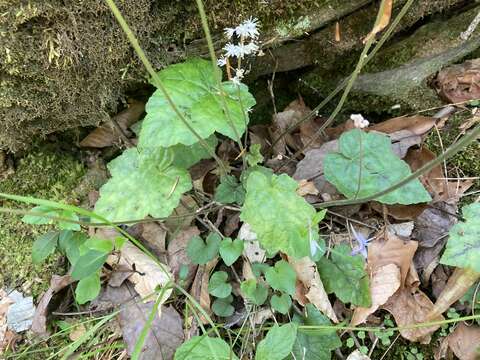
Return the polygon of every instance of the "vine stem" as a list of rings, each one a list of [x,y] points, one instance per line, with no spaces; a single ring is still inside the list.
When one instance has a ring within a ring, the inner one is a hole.
[[[181,121],[197,139],[199,142],[215,160],[218,164],[223,174],[229,173],[221,160],[210,147],[207,143],[189,123],[173,101],[143,50],[139,44],[138,40],[133,32],[130,28],[120,11],[113,0],[105,0],[131,44],[142,63],[153,80],[155,86],[160,89],[170,106]]]
[[[287,128],[273,141],[271,146],[272,148],[282,138],[287,134],[290,133],[298,127],[302,123],[311,119],[315,115],[333,99],[348,83],[351,79],[353,75],[351,75],[345,79],[318,105],[308,114],[298,121]],[[407,0],[407,1],[388,29],[387,29],[371,52],[365,60],[363,66],[367,65],[369,61],[373,58],[380,49],[389,38],[401,20],[405,15],[412,4],[413,4],[414,0]],[[334,119],[328,120],[317,130],[318,134],[322,133],[330,124]]]
[[[457,153],[463,148],[477,139],[480,135],[480,125],[477,125],[474,129],[467,134],[458,141],[452,145],[442,154],[418,169],[409,176],[387,188],[374,194],[358,199],[350,199],[326,202],[314,205],[317,208],[325,208],[335,206],[340,206],[358,204],[377,199],[377,198],[400,188],[411,181],[426,173],[439,164],[448,159]]]

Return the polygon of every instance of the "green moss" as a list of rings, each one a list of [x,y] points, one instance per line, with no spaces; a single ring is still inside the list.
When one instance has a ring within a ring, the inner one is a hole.
[[[0,266],[2,270],[0,274],[0,287],[10,287],[22,285],[28,288],[35,297],[47,287],[52,274],[62,274],[65,270],[62,259],[57,255],[52,255],[45,264],[35,265],[31,263],[31,249],[34,238],[47,230],[49,226],[31,226],[21,222],[21,216],[13,215],[6,213],[0,213]],[[84,172],[82,165],[70,154],[56,152],[44,147],[36,149],[19,161],[15,174],[0,182],[0,192],[23,195],[66,202],[73,202],[72,191]],[[1,206],[7,208],[25,208],[25,206],[9,201],[0,201]]]

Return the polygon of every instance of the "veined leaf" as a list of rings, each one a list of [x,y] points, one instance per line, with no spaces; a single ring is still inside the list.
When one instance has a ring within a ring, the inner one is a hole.
[[[265,276],[266,280],[271,287],[276,290],[284,292],[291,295],[295,295],[296,279],[296,274],[294,270],[290,264],[287,261],[281,260],[276,263],[274,267],[269,267],[265,272]]]
[[[326,155],[324,162],[324,174],[327,180],[331,183],[343,194],[348,198],[365,197],[381,191],[411,175],[411,171],[408,165],[393,153],[390,139],[385,135],[371,132],[367,133],[358,129],[354,129],[342,134],[339,140],[339,152],[330,153]],[[388,204],[402,204],[406,205],[431,201],[430,195],[417,178],[398,189],[382,196],[375,200]]]
[[[92,300],[96,298],[100,292],[101,286],[100,276],[98,272],[96,272],[85,278],[83,278],[79,281],[75,290],[75,299],[80,305]]]
[[[179,64],[171,65],[158,73],[163,85],[183,116],[202,138],[207,138],[216,131],[236,140],[236,137],[223,109],[223,104],[215,77],[221,77],[221,70],[217,68],[213,71],[211,62],[197,58]],[[176,144],[193,145],[198,140],[185,125],[171,107],[161,91],[157,90],[150,98],[146,105],[147,115],[143,122],[139,142],[139,148],[169,147]],[[248,111],[256,102],[243,84],[238,89],[229,82],[222,85],[224,90],[229,115],[239,135],[243,134],[248,123]],[[243,110],[239,101],[239,92]]]
[[[297,337],[293,349],[293,353],[296,359],[315,360],[331,360],[331,351],[343,346],[335,330],[316,330],[312,331],[299,329],[297,333]],[[311,304],[306,304],[306,311],[307,315],[303,318],[296,315],[293,320],[301,325],[314,326],[331,325],[329,319],[321,313]]]
[[[278,312],[283,314],[287,314],[291,306],[292,302],[291,297],[287,294],[283,294],[279,296],[274,294],[271,298],[270,302],[273,309]]]
[[[226,298],[218,298],[213,302],[211,307],[213,312],[218,316],[224,317],[228,317],[232,315],[233,314],[235,310],[233,306],[231,304],[233,300],[233,297],[234,296],[230,295]]]
[[[242,254],[244,247],[244,241],[239,239],[231,240],[233,239],[226,237],[228,238],[224,238],[220,244],[219,251],[224,263],[228,266],[232,265],[240,256]]]
[[[57,217],[75,221],[79,220],[77,214],[71,211],[58,209],[54,209],[47,206],[37,206],[31,209],[32,213],[44,214],[43,215],[26,214],[22,219],[23,222],[30,224],[38,225],[43,224],[52,224],[58,222],[59,229],[65,230],[69,230],[80,231],[80,225],[76,223],[72,222],[59,220],[55,220],[49,217]]]
[[[268,296],[268,288],[264,285],[260,283],[253,279],[249,279],[241,283],[241,290],[247,299],[254,304],[259,306],[263,304],[266,300]]]
[[[74,232],[70,230],[65,230],[60,232],[59,241],[58,240],[59,249],[64,252],[67,257],[69,261],[72,265],[77,261],[80,256],[80,248],[88,238],[86,234],[79,232]]]
[[[228,274],[223,271],[218,271],[213,273],[209,280],[208,289],[209,293],[214,296],[218,298],[226,298],[231,295],[232,287],[227,281],[228,279]]]
[[[59,232],[48,232],[36,238],[33,244],[32,251],[32,261],[35,263],[39,263],[46,259],[47,257],[55,251],[58,242]]]
[[[73,265],[71,275],[74,280],[80,280],[89,276],[96,272],[102,267],[106,260],[108,255],[107,253],[102,252],[95,250],[88,250],[85,254],[81,255]]]
[[[240,216],[242,220],[248,223],[257,235],[261,246],[271,254],[281,250],[294,258],[300,258],[311,255],[311,242],[319,240],[318,229],[318,222],[320,218],[316,214],[316,210],[295,192],[299,184],[287,175],[268,175],[259,171],[254,171],[247,178],[247,192],[244,205]]]
[[[237,177],[230,175],[226,175],[221,178],[221,181],[217,188],[215,192],[215,200],[219,202],[224,204],[235,203],[242,205],[244,201],[245,197],[245,190],[242,184],[238,182]]]
[[[323,257],[317,262],[318,270],[326,291],[329,294],[334,292],[341,301],[345,303],[351,303],[358,306],[367,307],[371,306],[370,290],[369,283],[369,277],[364,269],[365,265],[364,261],[361,255],[351,256],[351,252],[350,247],[344,244],[340,244],[333,249],[331,260]]]
[[[268,331],[266,336],[258,345],[256,351],[255,360],[281,360],[287,357],[293,349],[297,333],[297,324],[293,323],[289,323],[281,326],[275,325]]]
[[[464,222],[459,222],[452,227],[449,232],[449,238],[446,247],[446,249],[440,261],[441,263],[462,268],[470,268],[480,273],[480,203],[473,203],[462,208],[462,214],[465,220]]]
[[[192,185],[190,177],[186,170],[171,166],[164,168],[159,168],[155,162],[148,159],[142,159],[137,149],[133,148],[127,150],[120,156],[108,164],[112,177],[100,190],[100,197],[95,206],[95,212],[112,221],[118,221],[134,219],[141,219],[149,215],[156,217],[167,217],[178,205],[182,194],[191,189]]]
[[[174,358],[174,360],[238,360],[238,357],[233,353],[228,344],[222,338],[213,338],[205,335],[203,336],[195,336],[183,343],[176,351]]]
[[[190,240],[187,246],[187,254],[191,261],[195,264],[205,264],[217,256],[221,240],[219,235],[215,233],[210,233],[207,237],[206,242],[199,236],[193,236]]]

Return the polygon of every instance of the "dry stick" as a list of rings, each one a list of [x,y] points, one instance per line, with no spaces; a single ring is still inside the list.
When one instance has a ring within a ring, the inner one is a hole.
[[[357,199],[350,199],[326,202],[314,205],[319,208],[325,208],[334,206],[338,206],[358,204],[374,200],[399,188],[429,171],[443,161],[448,159],[472,142],[475,141],[480,134],[480,125],[477,125],[471,132],[467,134],[460,140],[451,146],[442,154],[433,160],[423,166],[409,176],[389,187],[372,195]]]
[[[237,130],[232,120],[226,101],[226,95],[224,91],[221,83],[221,79],[216,75],[217,70],[216,61],[216,57],[211,35],[204,7],[202,0],[196,0],[197,8],[198,8],[204,33],[206,38],[210,56],[212,64],[213,71],[222,100],[223,109],[225,113],[228,120],[229,124],[232,129],[234,133],[240,148],[241,153],[245,152],[242,144],[240,135]],[[243,106],[241,111],[244,112]]]
[[[153,67],[140,46],[137,39],[123,17],[113,0],[105,0],[121,27],[144,66],[154,81],[155,85],[160,89],[170,106],[181,121],[197,139],[199,142],[217,162],[222,172],[226,174],[227,170],[225,166],[221,160],[210,147],[207,143],[189,123],[173,101]]]
[[[351,77],[350,75],[340,83],[327,97],[308,114],[304,117],[294,124],[290,126],[277,137],[272,143],[271,148],[282,138],[287,134],[294,130],[302,123],[311,119],[315,115],[335,97],[347,84]],[[386,31],[372,51],[364,61],[364,67],[373,58],[383,45],[389,38],[393,31],[395,29],[410,7],[413,4],[414,0],[408,0],[390,26]],[[322,132],[331,124],[326,121],[320,128],[317,132],[320,134]]]

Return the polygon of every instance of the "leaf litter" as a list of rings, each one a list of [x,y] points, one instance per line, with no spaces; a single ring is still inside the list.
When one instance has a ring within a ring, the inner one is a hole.
[[[429,287],[440,262],[456,267],[456,271],[446,268],[443,292],[451,290],[454,281],[465,274],[458,269],[467,265],[478,270],[470,258],[465,259],[465,239],[454,249],[451,245],[461,216],[457,216],[458,204],[473,180],[450,180],[440,164],[408,186],[368,204],[348,208],[336,208],[324,219],[310,205],[338,199],[368,196],[385,188],[437,157],[422,142],[436,124],[437,119],[425,116],[397,117],[359,129],[353,117],[335,128],[327,128],[325,134],[303,148],[326,120],[320,116],[313,117],[282,138],[270,150],[271,142],[311,112],[300,97],[275,115],[270,126],[255,126],[250,128],[246,157],[252,169],[244,179],[238,170],[241,161],[235,144],[231,139],[220,142],[217,152],[231,172],[227,187],[213,161],[203,160],[181,174],[183,180],[191,175],[194,191],[188,195],[176,192],[179,180],[173,181],[172,192],[156,199],[142,199],[151,209],[150,214],[164,216],[163,206],[174,209],[171,215],[157,223],[138,211],[139,204],[132,204],[131,214],[140,214],[147,222],[126,228],[161,261],[154,260],[129,241],[110,255],[102,272],[102,295],[89,306],[96,306],[103,301],[120,310],[118,317],[128,355],[132,354],[159,292],[163,292],[142,349],[141,359],[171,359],[181,344],[186,344],[180,354],[193,343],[205,348],[226,349],[224,341],[210,336],[211,342],[197,341],[203,327],[211,325],[210,320],[202,314],[194,317],[182,296],[172,289],[173,281],[182,286],[214,321],[234,330],[243,326],[252,326],[248,339],[256,343],[261,357],[269,343],[275,344],[274,332],[284,332],[289,341],[280,345],[299,358],[310,352],[319,358],[330,358],[332,351],[341,347],[343,341],[333,329],[317,331],[315,336],[294,324],[318,326],[337,324],[345,319],[351,326],[380,324],[385,312],[389,312],[400,327],[428,321],[442,321],[444,317],[434,311],[437,304],[432,301]],[[136,105],[116,120],[123,132],[104,126],[91,133],[80,145],[95,148],[118,145],[120,137],[133,136],[128,129],[143,111],[142,105]],[[440,73],[437,80],[441,96],[458,99],[476,91],[474,84],[467,87],[468,79],[477,79],[473,62],[452,74]],[[471,345],[479,342],[478,327],[468,327],[461,323],[442,341],[461,360],[476,358]],[[53,277],[50,287],[40,300],[32,329],[39,334],[47,335],[47,319],[51,301],[65,287],[74,282],[69,275]],[[441,337],[436,332],[441,325],[400,329],[401,336],[408,341],[426,344]],[[355,226],[371,222],[383,225],[369,238]],[[272,172],[278,165],[288,163],[294,179]],[[6,335],[5,320],[0,302],[0,352]],[[390,21],[387,6],[381,24],[367,36],[374,36]],[[362,352],[349,350],[348,359],[369,359]],[[300,150],[304,151],[300,158],[290,162],[289,155]],[[271,333],[256,330],[267,323],[275,330]],[[339,240],[325,244],[326,233]],[[165,134],[157,134],[166,144],[172,140]],[[454,306],[461,294],[457,294],[447,307]],[[221,128],[223,134],[232,138],[229,128]],[[96,231],[103,238],[119,236]],[[125,221],[127,213],[120,213],[115,217]],[[191,142],[189,135],[183,134],[183,142]],[[292,268],[293,274],[282,268],[286,264]],[[292,329],[283,328],[291,318]],[[157,131],[157,127],[150,118],[148,124]],[[111,167],[112,172],[129,170]]]

